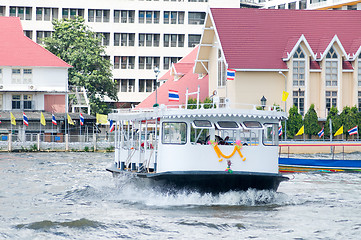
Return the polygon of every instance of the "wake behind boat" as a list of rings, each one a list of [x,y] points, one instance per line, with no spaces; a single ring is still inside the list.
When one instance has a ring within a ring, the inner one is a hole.
[[[151,184],[167,188],[184,189],[216,193],[232,190],[236,191],[249,189],[270,190],[276,191],[281,181],[289,180],[278,172],[278,123],[285,118],[285,113],[274,111],[247,110],[224,108],[199,109],[195,110],[180,108],[168,108],[163,105],[161,107],[152,109],[148,111],[129,111],[109,114],[109,118],[116,122],[115,161],[113,165],[106,169],[115,175],[124,174],[131,174],[147,181]]]

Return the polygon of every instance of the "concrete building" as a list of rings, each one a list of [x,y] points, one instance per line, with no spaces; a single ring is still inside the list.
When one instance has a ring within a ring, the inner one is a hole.
[[[229,99],[232,107],[240,107],[235,103],[242,103],[247,106],[261,105],[261,100],[264,95],[268,106],[276,104],[287,110],[295,104],[303,115],[313,103],[319,118],[325,119],[332,105],[341,111],[345,106],[357,106],[361,111],[361,30],[358,25],[361,20],[361,11],[309,11],[258,9],[211,9],[207,16],[195,66],[195,73],[209,75],[209,96],[216,89],[222,101]],[[235,81],[226,81],[226,68],[236,70]],[[289,96],[286,102],[282,102],[283,91],[289,92]]]
[[[154,68],[159,66],[160,76],[169,70],[172,65],[190,52],[199,43],[206,13],[208,7],[216,7],[239,8],[241,4],[239,0],[140,0],[106,0],[102,1],[92,0],[81,0],[73,1],[69,0],[59,1],[37,0],[30,1],[26,0],[3,0],[0,4],[0,16],[16,16],[21,19],[25,35],[40,44],[42,43],[42,38],[50,36],[52,31],[51,19],[71,18],[75,16],[82,16],[93,31],[104,35],[103,45],[107,46],[106,52],[114,66],[113,76],[118,86],[118,94],[119,102],[114,104],[115,108],[126,107],[137,104],[146,98],[156,87]]]

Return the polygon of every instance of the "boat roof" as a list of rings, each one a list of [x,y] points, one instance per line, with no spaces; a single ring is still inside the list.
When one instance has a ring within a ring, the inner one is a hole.
[[[130,120],[134,121],[139,120],[147,120],[159,118],[168,119],[195,118],[202,118],[225,117],[241,117],[253,119],[265,119],[276,120],[281,121],[287,119],[285,112],[250,109],[234,109],[228,108],[206,109],[200,109],[168,108],[161,108],[154,108],[150,110],[136,111],[133,109],[128,110],[109,114],[108,117],[109,119],[117,121]]]

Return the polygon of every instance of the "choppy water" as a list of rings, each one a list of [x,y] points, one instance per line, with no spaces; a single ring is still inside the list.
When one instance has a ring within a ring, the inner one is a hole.
[[[0,153],[0,239],[167,239],[344,239],[361,239],[361,174],[329,173],[318,173],[289,175],[293,180],[281,183],[278,192],[261,191],[231,192],[215,196],[193,192],[161,193],[142,185],[135,179],[114,179],[105,169],[112,161],[112,153]]]

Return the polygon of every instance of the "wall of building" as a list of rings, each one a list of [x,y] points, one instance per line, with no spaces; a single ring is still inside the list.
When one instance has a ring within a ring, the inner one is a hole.
[[[68,69],[66,68],[40,67],[9,67],[5,66],[1,67],[2,77],[0,94],[2,95],[2,102],[0,110],[13,111],[23,111],[23,101],[31,101],[31,106],[28,110],[44,110],[44,93],[62,93],[65,100],[65,92],[67,91]],[[21,106],[20,109],[14,109],[12,105],[13,95],[20,95]],[[20,75],[16,83],[14,83],[12,72],[13,69],[20,69]],[[30,76],[26,76],[23,70],[32,70]],[[29,99],[25,99],[24,96],[29,97]]]
[[[235,97],[235,102],[240,103],[244,106],[248,105],[249,108],[253,108],[254,105],[261,106],[261,101],[260,101],[263,96],[267,99],[266,105],[271,107],[274,103],[278,105],[284,110],[284,102],[282,102],[282,93],[284,90],[284,85],[285,81],[284,77],[277,72],[238,72],[236,81],[233,82],[229,81],[227,82],[236,87],[230,87],[234,93]]]

